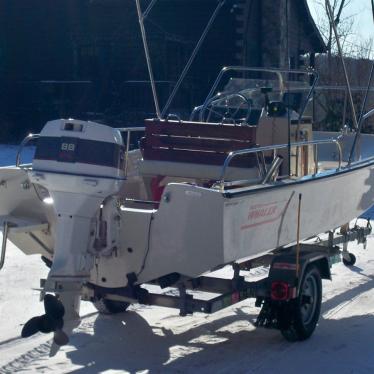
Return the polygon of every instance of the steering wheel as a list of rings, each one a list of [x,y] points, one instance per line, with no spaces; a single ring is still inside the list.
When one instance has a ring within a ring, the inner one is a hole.
[[[208,109],[207,107],[208,115],[206,121],[208,122],[213,114],[220,118],[220,123],[231,123],[235,124],[242,123],[248,123],[251,111],[251,100],[247,98],[243,95],[239,93],[234,93],[221,98],[217,98],[218,95],[213,98],[209,104]],[[247,108],[245,117],[237,118],[238,112],[243,109],[244,104]],[[239,99],[239,103],[234,106],[229,104],[231,103],[229,102]],[[225,108],[225,112],[223,113],[216,108],[223,107]]]

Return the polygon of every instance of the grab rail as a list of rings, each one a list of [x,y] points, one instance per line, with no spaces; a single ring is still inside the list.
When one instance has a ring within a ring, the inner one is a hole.
[[[234,151],[230,152],[225,161],[222,170],[219,181],[220,188],[222,192],[225,190],[225,180],[226,170],[230,164],[232,160],[238,156],[246,155],[256,153],[256,154],[265,152],[270,151],[275,151],[281,149],[288,148],[290,144],[281,144],[279,145],[272,145],[253,148]],[[343,154],[341,145],[338,139],[333,138],[331,139],[319,140],[290,143],[291,147],[295,147],[314,146],[316,151],[317,145],[328,144],[335,144],[337,148],[338,152],[338,166],[337,170],[341,170],[342,164]],[[315,166],[315,170],[314,175],[318,173],[318,158],[314,157]]]
[[[319,79],[318,73],[314,69],[304,70],[283,69],[269,68],[257,68],[237,66],[227,66],[222,69],[218,75],[207,97],[204,102],[200,111],[200,121],[203,121],[204,113],[208,106],[209,102],[217,88],[222,78],[226,73],[231,71],[242,72],[248,72],[267,73],[274,74],[278,76],[279,83],[281,91],[285,90],[284,83],[282,74],[291,74],[310,75],[314,77],[314,79],[304,104],[300,113],[299,118],[301,119],[306,109],[308,103]]]
[[[128,164],[128,156],[130,144],[130,139],[131,133],[136,132],[143,132],[145,131],[145,127],[127,127],[123,128],[117,128],[115,129],[121,132],[126,132],[127,136],[126,141],[126,145],[125,164],[125,176],[127,176]]]
[[[363,117],[363,120],[365,120],[369,118],[373,115],[374,115],[374,109],[372,109],[366,113]]]
[[[36,139],[40,137],[40,134],[34,134],[30,133],[29,135],[24,138],[19,147],[17,151],[16,158],[16,167],[18,167],[20,166],[21,158],[21,153],[23,149],[26,145],[28,143],[32,140]]]

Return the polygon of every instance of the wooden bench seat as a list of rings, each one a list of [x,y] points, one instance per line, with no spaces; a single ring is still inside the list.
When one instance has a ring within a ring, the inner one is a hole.
[[[256,146],[256,126],[240,126],[192,122],[160,120],[155,119],[153,120],[146,120],[146,132],[145,137],[141,141],[141,149],[144,160],[148,160],[213,165],[223,165],[226,158],[231,151],[250,148]],[[233,160],[232,166],[245,168],[252,167],[257,165],[257,160],[254,154],[239,157]]]

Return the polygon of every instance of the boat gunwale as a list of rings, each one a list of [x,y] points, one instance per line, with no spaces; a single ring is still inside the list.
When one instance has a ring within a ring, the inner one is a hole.
[[[253,194],[255,193],[269,191],[278,188],[288,187],[305,183],[318,181],[323,179],[330,178],[342,175],[365,168],[374,165],[374,156],[370,157],[359,161],[354,162],[349,165],[345,166],[340,169],[332,169],[326,170],[320,173],[308,175],[296,180],[291,180],[276,182],[275,184],[267,185],[260,185],[250,186],[246,188],[238,189],[235,191],[226,191],[221,193],[225,198],[229,198],[229,199]]]

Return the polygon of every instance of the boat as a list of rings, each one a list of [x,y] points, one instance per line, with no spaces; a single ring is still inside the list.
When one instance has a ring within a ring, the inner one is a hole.
[[[102,312],[113,313],[123,311],[132,303],[154,304],[179,308],[181,316],[197,311],[211,313],[252,296],[261,310],[257,325],[279,328],[288,340],[303,340],[311,336],[318,322],[322,295],[321,278],[331,279],[330,267],[332,255],[340,254],[335,244],[355,239],[364,241],[371,228],[350,228],[347,224],[374,204],[374,135],[360,133],[362,123],[373,111],[361,116],[351,132],[344,129],[338,133],[313,131],[313,120],[305,114],[318,80],[317,71],[239,67],[224,67],[203,104],[193,109],[189,120],[183,120],[172,114],[162,115],[159,110],[149,57],[145,48],[156,105],[157,118],[145,120],[145,126],[115,129],[98,123],[71,119],[49,121],[38,135],[31,134],[21,143],[15,166],[0,168],[0,212],[3,234],[0,268],[4,265],[7,239],[27,255],[39,254],[50,269],[48,276],[41,283],[46,314],[32,318],[23,326],[22,337],[28,337],[38,332],[54,333],[54,348],[68,343],[70,333],[79,323],[79,304],[81,299],[92,301]],[[267,260],[270,267],[269,276],[257,282],[247,282],[239,271],[253,268],[260,259]],[[287,78],[304,75],[312,84],[304,94],[293,90]],[[37,143],[32,164],[23,164],[21,159],[23,147],[35,139]],[[233,265],[234,279],[226,280],[211,277],[209,273],[227,265]],[[208,301],[196,299],[188,290],[210,291],[220,295]],[[177,296],[149,291],[145,285],[157,285],[163,289],[173,287],[179,292]],[[308,244],[303,241],[329,231],[331,235],[325,244]],[[131,149],[132,134],[142,133],[138,149]],[[346,263],[352,265],[355,257],[345,249],[343,256]],[[140,4],[137,0],[141,30],[145,39]],[[338,227],[341,233],[333,235]]]

